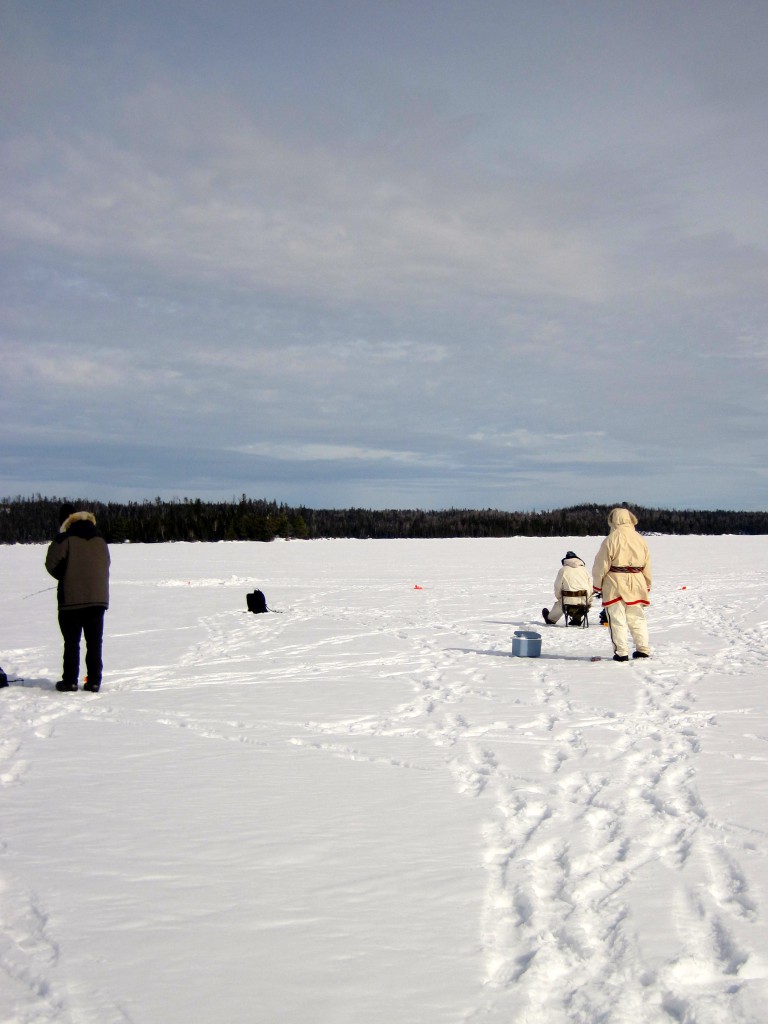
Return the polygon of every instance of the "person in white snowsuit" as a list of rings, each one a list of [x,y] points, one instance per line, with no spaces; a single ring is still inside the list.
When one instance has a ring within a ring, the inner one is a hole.
[[[573,598],[567,595],[563,597],[563,592],[585,590],[587,595],[587,608],[591,606],[593,593],[592,580],[583,560],[572,551],[568,551],[561,561],[561,567],[557,574],[554,584],[555,603],[551,609],[543,608],[542,613],[546,625],[555,625],[563,614],[563,605],[582,604],[581,599]]]
[[[651,557],[646,541],[636,531],[637,518],[627,508],[619,507],[612,510],[608,518],[610,532],[601,545],[594,562],[592,573],[595,593],[602,596],[602,605],[606,609],[614,651],[614,661],[629,661],[628,631],[636,647],[632,658],[645,658],[650,656],[649,634],[644,609],[650,604],[651,574]]]

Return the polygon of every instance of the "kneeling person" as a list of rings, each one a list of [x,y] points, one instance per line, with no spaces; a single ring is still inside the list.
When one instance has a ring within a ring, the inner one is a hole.
[[[592,581],[583,560],[572,551],[568,551],[561,561],[561,567],[557,574],[554,584],[555,603],[551,609],[543,608],[542,613],[546,625],[554,625],[562,617],[564,610],[564,605],[575,604],[575,600],[569,598],[564,592],[573,591],[585,591],[587,611],[591,605],[592,597]],[[580,608],[568,613],[575,625],[581,625],[584,613]],[[578,604],[583,604],[583,599],[578,599]]]

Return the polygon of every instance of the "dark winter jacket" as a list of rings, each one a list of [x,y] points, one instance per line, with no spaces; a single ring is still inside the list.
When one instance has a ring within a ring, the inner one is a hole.
[[[110,557],[107,543],[97,529],[95,517],[90,512],[76,512],[63,523],[60,532],[49,545],[45,562],[46,569],[58,582],[58,605],[60,610],[72,610],[90,607],[102,607],[106,609],[109,605],[109,579]]]

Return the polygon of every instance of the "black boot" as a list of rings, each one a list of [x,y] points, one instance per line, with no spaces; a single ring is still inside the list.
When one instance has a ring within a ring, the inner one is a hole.
[[[77,682],[71,683],[63,681],[56,682],[55,686],[56,690],[60,692],[73,692],[78,690]]]
[[[628,655],[624,655],[614,654],[613,660],[617,662],[628,662],[629,660]]]

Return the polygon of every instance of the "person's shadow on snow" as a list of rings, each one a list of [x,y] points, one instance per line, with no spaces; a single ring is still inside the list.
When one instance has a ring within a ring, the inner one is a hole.
[[[35,688],[56,693],[55,682],[47,678],[32,678],[28,677],[22,678],[15,678],[9,677],[8,682],[10,688]]]
[[[545,654],[540,654],[536,658],[524,657],[512,654],[511,650],[509,651],[493,650],[485,650],[470,648],[453,647],[444,649],[449,651],[486,656],[513,659],[523,661],[549,660],[566,661],[587,661],[602,660],[589,655]]]
[[[513,655],[511,649],[507,651],[493,650],[484,650],[469,648],[460,648],[446,648],[449,650],[464,653],[503,658],[513,658],[526,661],[534,660],[585,661],[589,662],[603,659],[588,655],[548,654],[542,653],[536,658],[522,657],[518,655]],[[540,630],[541,623],[531,622],[522,624],[506,620],[485,620],[488,624],[509,627],[519,630],[531,629]]]

